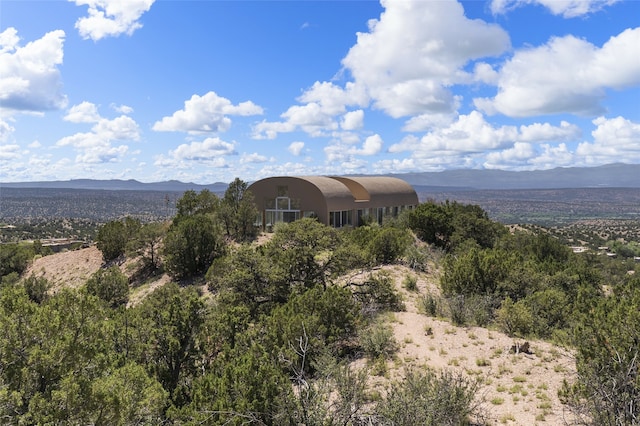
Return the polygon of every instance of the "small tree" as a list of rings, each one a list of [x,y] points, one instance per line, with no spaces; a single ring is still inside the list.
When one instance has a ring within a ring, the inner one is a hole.
[[[433,201],[429,201],[419,205],[417,208],[409,212],[406,217],[409,226],[421,240],[441,248],[448,248],[451,235],[454,231],[451,214],[444,206]]]
[[[164,242],[164,254],[167,271],[175,278],[182,279],[205,274],[213,261],[225,253],[225,245],[217,217],[220,208],[219,197],[207,190],[203,190],[199,194],[194,191],[187,191],[177,202],[178,213],[172,222]]]
[[[376,231],[373,236],[368,245],[369,250],[373,258],[380,264],[391,264],[398,260],[405,252],[411,241],[408,232],[404,229],[388,226],[380,228],[373,227]]]
[[[136,236],[139,231],[141,226],[140,221],[127,217],[124,221],[118,220],[108,222],[99,228],[96,240],[98,249],[102,252],[104,262],[110,262],[125,254],[125,252],[128,242]]]
[[[138,333],[143,333],[146,337],[142,354],[150,370],[170,395],[172,402],[178,406],[188,400],[188,389],[196,373],[196,367],[199,356],[199,344],[198,339],[206,314],[204,303],[194,287],[188,287],[182,290],[176,283],[169,283],[157,289],[140,304],[136,308],[137,317],[135,326]]]
[[[640,415],[638,411],[640,404],[640,323],[640,279],[636,278],[617,288],[613,295],[592,300],[579,297],[578,308],[584,312],[575,328],[575,341],[577,345],[576,363],[578,378],[576,385],[566,393],[570,407],[592,419],[593,424],[610,426],[627,425],[636,425],[640,423]]]
[[[258,213],[253,200],[253,194],[247,190],[248,184],[237,177],[228,187],[221,202],[220,211],[220,216],[224,224],[227,235],[239,241],[244,241],[253,238],[256,234],[257,230],[254,224],[255,219]]]
[[[217,211],[219,206],[219,198],[209,190],[205,189],[198,193],[193,190],[189,190],[184,193],[182,197],[178,200],[176,205],[177,209],[177,214],[174,221],[186,217],[202,214],[213,213]]]
[[[24,280],[23,284],[28,295],[31,300],[37,303],[42,303],[48,296],[48,292],[50,285],[47,279],[43,277],[37,277],[33,274]]]
[[[164,246],[165,264],[168,272],[175,278],[182,279],[205,274],[215,258],[224,254],[225,247],[221,232],[215,224],[211,215],[199,214],[183,218],[172,224],[165,239]]]
[[[496,315],[496,320],[502,330],[503,331],[510,336],[519,335],[523,337],[527,335],[533,330],[534,322],[533,316],[530,310],[523,300],[518,301],[514,303],[508,296],[502,304]]]
[[[142,257],[145,266],[147,266],[154,270],[158,268],[160,263],[160,258],[159,253],[162,241],[166,233],[165,224],[154,222],[142,226],[136,238],[130,242],[130,248],[137,254]]]
[[[91,294],[96,296],[106,302],[112,307],[117,307],[127,303],[129,290],[128,283],[128,278],[121,272],[117,266],[113,266],[106,269],[100,269],[95,273],[91,277],[87,282],[87,291]]]
[[[265,246],[265,252],[283,272],[286,281],[293,287],[297,286],[311,288],[318,284],[326,287],[328,278],[339,266],[332,254],[341,241],[337,231],[333,228],[326,226],[311,218],[304,218],[291,223],[284,223],[277,227],[272,239]]]
[[[14,273],[20,274],[25,271],[30,261],[33,259],[34,253],[33,247],[20,244],[0,244],[0,277]]]

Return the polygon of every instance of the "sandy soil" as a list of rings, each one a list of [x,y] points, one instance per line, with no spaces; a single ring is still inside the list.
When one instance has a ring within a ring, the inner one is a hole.
[[[407,268],[398,266],[386,267],[392,274],[399,290],[403,295],[407,311],[394,313],[391,322],[399,348],[395,359],[387,362],[391,377],[399,375],[407,365],[426,366],[437,369],[452,369],[481,379],[483,383],[479,397],[484,401],[482,406],[489,424],[495,425],[502,424],[527,426],[536,425],[564,425],[572,422],[569,413],[560,402],[557,395],[564,379],[571,381],[575,373],[574,360],[570,352],[545,342],[530,340],[531,354],[512,354],[511,347],[516,343],[525,343],[520,339],[515,339],[495,330],[476,327],[455,327],[448,321],[427,316],[419,311],[419,299],[426,291],[435,292],[437,288],[434,275],[418,274],[418,292],[410,292],[403,288],[401,283],[405,275],[417,275]]]
[[[55,292],[64,287],[78,288],[86,282],[88,278],[100,268],[102,264],[102,253],[94,246],[83,249],[63,252],[39,258],[32,263],[24,274],[25,277],[33,275],[46,278],[52,286],[51,292]]]
[[[50,291],[54,293],[62,288],[78,288],[85,284],[90,277],[103,266],[102,253],[93,245],[88,248],[58,253],[36,259],[22,275],[26,277],[33,275],[46,278],[52,286]],[[141,285],[131,286],[129,305],[137,304],[158,287],[170,282],[170,277],[164,274]],[[126,262],[119,266],[125,275],[130,276],[137,267],[137,260]]]

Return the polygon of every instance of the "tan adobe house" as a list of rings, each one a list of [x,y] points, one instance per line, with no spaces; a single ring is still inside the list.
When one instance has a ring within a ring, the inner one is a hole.
[[[256,223],[269,232],[275,224],[281,222],[291,222],[303,217],[316,217],[320,222],[334,227],[353,226],[361,225],[365,220],[381,222],[384,216],[396,216],[405,209],[415,208],[418,204],[418,197],[412,186],[398,178],[378,176],[355,177],[333,176],[289,176],[266,178],[253,183],[247,188],[253,195],[260,215]]]

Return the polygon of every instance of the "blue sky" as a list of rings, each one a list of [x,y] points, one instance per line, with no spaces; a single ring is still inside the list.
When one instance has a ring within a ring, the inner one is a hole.
[[[78,179],[136,179],[147,183],[172,179],[198,183],[229,182],[238,176],[246,182],[273,175],[371,174],[470,169],[532,170],[576,166],[594,166],[617,162],[640,163],[640,1],[593,0],[502,0],[459,2],[452,0],[308,1],[0,0],[0,182]]]

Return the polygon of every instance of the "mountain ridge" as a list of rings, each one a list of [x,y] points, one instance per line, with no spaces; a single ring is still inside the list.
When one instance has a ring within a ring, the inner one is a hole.
[[[440,187],[450,190],[454,188],[460,190],[538,189],[589,188],[640,188],[640,164],[631,164],[615,163],[596,167],[575,167],[530,171],[478,170],[468,169],[402,174],[394,174],[393,176],[400,177],[414,186]]]
[[[189,190],[194,190],[199,191],[207,189],[213,192],[224,192],[228,186],[228,183],[218,182],[211,184],[199,184],[174,180],[146,183],[138,181],[134,179],[125,180],[117,179],[108,180],[88,179],[71,179],[73,180],[53,181],[18,182],[0,183],[0,188],[28,188],[51,189],[77,189],[100,190],[133,190],[183,192]]]
[[[384,175],[401,178],[414,186],[448,191],[457,190],[544,189],[579,188],[640,188],[640,164],[614,163],[595,167],[572,167],[530,171],[517,171],[464,169],[448,170],[437,172],[399,173]],[[208,184],[199,184],[174,180],[160,182],[144,183],[133,179],[121,180],[74,179],[61,181],[14,182],[0,183],[0,188],[31,188],[117,190],[150,190],[183,192],[187,190],[199,190],[207,189],[213,192],[224,192],[229,183],[219,182]],[[366,176],[361,173],[356,176]]]

